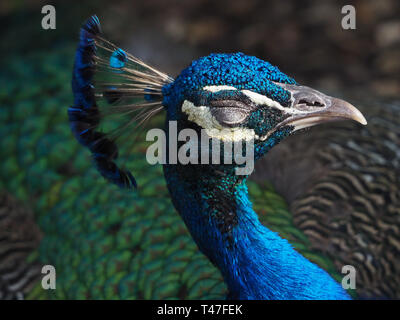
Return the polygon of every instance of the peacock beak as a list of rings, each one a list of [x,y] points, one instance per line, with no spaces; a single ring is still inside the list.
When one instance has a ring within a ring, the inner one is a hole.
[[[280,123],[279,127],[290,125],[295,127],[295,131],[322,123],[341,120],[353,120],[358,122],[363,125],[368,124],[362,113],[355,107],[351,104],[343,100],[328,96],[314,89],[304,86],[291,85],[287,84],[275,83],[291,93],[292,99],[292,104],[290,108],[290,116]]]

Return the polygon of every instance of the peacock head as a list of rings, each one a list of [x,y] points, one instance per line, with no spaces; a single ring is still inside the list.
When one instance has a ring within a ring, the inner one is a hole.
[[[297,84],[294,79],[281,72],[278,68],[263,60],[240,53],[232,54],[212,54],[195,61],[188,67],[172,82],[163,87],[163,104],[167,110],[167,120],[177,121],[178,129],[189,128],[199,131],[204,130],[210,137],[224,142],[229,141],[233,142],[249,140],[254,141],[254,158],[258,159],[277,143],[294,132],[317,124],[336,120],[351,119],[363,124],[367,124],[365,118],[354,106],[342,100],[328,96],[314,89]]]
[[[184,129],[189,129],[196,134],[197,138],[205,135],[212,140],[210,144],[196,143],[201,149],[194,153],[202,165],[204,147],[208,148],[208,153],[213,159],[224,159],[223,166],[229,170],[238,168],[235,148],[224,148],[230,145],[242,145],[241,150],[247,155],[249,141],[251,146],[251,158],[256,161],[277,143],[297,130],[321,123],[341,119],[352,119],[366,125],[366,120],[357,109],[345,101],[327,96],[315,90],[297,84],[295,80],[281,72],[278,68],[258,58],[241,53],[227,54],[212,54],[192,62],[175,80],[106,40],[102,35],[99,19],[93,15],[83,25],[80,32],[80,38],[75,58],[72,85],[74,96],[74,104],[68,111],[71,128],[79,142],[91,150],[96,168],[108,180],[122,187],[136,187],[136,182],[129,170],[122,169],[115,163],[119,153],[120,134],[127,133],[129,138],[131,125],[136,122],[135,128],[165,108],[167,124],[173,123],[181,134]],[[128,116],[128,122],[109,132],[99,128],[107,117],[116,114]],[[215,167],[198,166],[190,172],[197,172],[209,168],[216,172]],[[227,166],[225,161],[227,153],[234,162]],[[221,146],[216,152],[213,147],[216,140]],[[169,155],[170,145],[160,154]]]

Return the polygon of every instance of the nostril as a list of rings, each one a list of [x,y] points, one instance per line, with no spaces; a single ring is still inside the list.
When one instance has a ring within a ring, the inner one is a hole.
[[[313,101],[302,99],[300,101],[299,99],[299,104],[304,104],[308,106],[319,107],[324,107],[324,104],[318,101]]]

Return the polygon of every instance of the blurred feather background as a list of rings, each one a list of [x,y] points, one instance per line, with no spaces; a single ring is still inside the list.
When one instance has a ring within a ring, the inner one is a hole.
[[[332,124],[292,137],[272,150],[258,166],[250,189],[260,220],[289,240],[307,257],[340,279],[341,266],[352,263],[358,271],[357,288],[352,295],[362,298],[400,298],[400,197],[399,193],[400,133],[400,4],[397,0],[321,1],[213,1],[203,0],[181,1],[82,1],[78,4],[59,1],[32,1],[2,1],[0,8],[2,39],[0,46],[0,156],[0,298],[62,298],[77,299],[94,298],[137,299],[160,298],[223,298],[226,289],[217,270],[200,254],[170,202],[160,167],[149,166],[145,160],[146,143],[138,143],[125,165],[138,173],[139,193],[123,191],[104,182],[91,166],[88,152],[75,142],[68,125],[66,110],[72,103],[70,84],[74,52],[81,23],[94,12],[100,17],[105,35],[123,48],[174,77],[194,59],[212,52],[243,52],[269,61],[301,83],[350,101],[366,115],[370,125],[362,129],[353,124]],[[40,285],[40,269],[43,264],[55,265],[57,272],[57,290],[45,292]],[[41,7],[52,3],[56,8],[57,30],[41,29]],[[341,7],[351,3],[357,10],[356,30],[342,30]],[[153,125],[159,124],[162,118],[154,118]]]

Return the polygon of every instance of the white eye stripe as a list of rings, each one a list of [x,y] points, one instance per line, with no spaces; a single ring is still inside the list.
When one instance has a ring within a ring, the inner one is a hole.
[[[257,105],[267,105],[271,107],[274,107],[280,110],[285,111],[286,108],[284,107],[279,103],[265,96],[255,92],[248,90],[242,90],[242,94],[243,92],[251,101]]]
[[[250,98],[252,102],[258,105],[266,105],[280,110],[287,114],[301,114],[308,113],[308,111],[299,110],[294,108],[288,108],[283,106],[278,102],[271,99],[264,95],[248,90],[242,90],[241,92],[245,94],[248,98]]]
[[[238,90],[235,87],[226,85],[221,85],[219,86],[207,86],[203,87],[203,90],[212,92],[214,93],[219,91],[228,90]]]
[[[300,110],[292,108],[287,108],[283,106],[278,102],[271,99],[264,95],[254,92],[250,90],[241,90],[241,92],[247,96],[251,101],[257,105],[266,105],[277,109],[282,111],[287,114],[300,114],[307,113],[307,111]],[[215,93],[220,91],[227,90],[238,90],[235,87],[226,85],[221,85],[217,86],[206,86],[202,88],[203,90]]]

